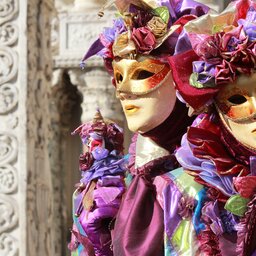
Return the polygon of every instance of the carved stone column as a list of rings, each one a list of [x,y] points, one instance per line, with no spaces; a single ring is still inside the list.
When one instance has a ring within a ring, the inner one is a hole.
[[[50,16],[53,6],[53,0],[40,1],[36,0],[6,0],[0,2],[0,255],[13,256],[57,255],[54,249],[55,240],[54,240],[52,196],[51,173],[48,154],[49,126],[47,95],[51,80],[50,28],[49,24]]]
[[[0,255],[12,256],[18,254],[18,249],[25,240],[21,237],[20,226],[25,226],[20,217],[25,217],[24,207],[19,200],[20,195],[19,191],[25,190],[22,185],[24,177],[19,176],[23,172],[20,168],[22,165],[18,148],[22,140],[22,136],[18,132],[20,127],[18,113],[19,107],[19,82],[17,77],[18,73],[18,37],[20,32],[18,14],[19,16],[19,1],[1,1],[0,4]],[[26,201],[24,195],[22,202]]]
[[[33,256],[38,254],[43,255],[54,255],[59,253],[56,246],[54,224],[53,198],[52,179],[49,157],[49,144],[51,127],[50,122],[48,102],[48,96],[51,84],[52,70],[52,61],[50,49],[50,27],[51,13],[53,10],[53,0],[42,1],[38,0],[29,0],[27,8],[27,29],[26,33],[27,51],[27,98],[26,102],[27,126],[27,178],[27,207],[26,211],[27,217],[26,229],[28,242],[27,255]]]
[[[82,109],[82,114],[81,121],[84,122],[91,120],[93,118],[97,108],[101,108],[100,109],[104,117],[110,118],[118,122],[122,122],[124,119],[121,109],[121,107],[115,96],[115,90],[111,84],[111,80],[110,76],[106,72],[103,67],[88,68],[86,71],[77,69],[72,69],[68,71],[72,84],[73,84],[77,87],[83,98],[83,101],[81,105]]]
[[[80,124],[81,106],[81,98],[76,87],[71,84],[68,76],[63,69],[54,70],[53,82],[50,94],[50,106],[51,128],[52,139],[49,144],[50,162],[51,166],[54,195],[53,193],[55,218],[54,229],[59,231],[56,237],[57,242],[56,245],[61,253],[60,255],[68,255],[71,253],[66,251],[69,240],[70,231],[69,230],[72,226],[72,213],[71,209],[72,199],[72,194],[74,190],[74,186],[80,179],[78,160],[81,149],[81,144],[79,136],[71,136],[71,132]]]
[[[84,53],[90,46],[93,41],[97,38],[103,27],[111,25],[111,22],[114,16],[113,13],[108,12],[101,20],[97,15],[103,1],[92,1],[84,2],[76,0],[75,5],[71,12],[63,12],[59,13],[59,49],[54,58],[54,64],[55,68],[66,70],[70,77],[72,84],[76,86],[82,95],[83,99],[82,106],[83,111],[82,116],[82,122],[86,121],[92,118],[98,106],[101,109],[104,115],[109,118],[121,121],[124,120],[119,102],[115,99],[113,87],[112,87],[110,77],[103,67],[102,59],[98,57],[93,57],[87,61],[85,70],[80,69],[79,65]],[[81,12],[77,11],[79,6],[88,6]]]

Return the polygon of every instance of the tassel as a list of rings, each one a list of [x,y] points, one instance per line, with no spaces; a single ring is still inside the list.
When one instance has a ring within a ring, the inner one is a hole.
[[[101,19],[104,15],[104,11],[108,8],[114,4],[115,0],[107,0],[106,2],[99,11],[98,14],[98,15]]]

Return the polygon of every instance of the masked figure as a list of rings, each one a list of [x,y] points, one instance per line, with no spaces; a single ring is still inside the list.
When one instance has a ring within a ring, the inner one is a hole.
[[[181,147],[176,152],[177,159],[184,169],[201,188],[194,198],[196,201],[191,219],[195,232],[193,236],[202,255],[238,255],[247,256],[256,255],[256,163],[256,40],[256,2],[247,0],[233,1],[220,15],[213,15],[207,14],[185,25],[185,29],[194,50],[184,52],[179,55],[170,58],[175,83],[180,95],[189,106],[191,113],[202,113],[195,120],[182,139]],[[183,215],[183,221],[189,221],[188,217]],[[190,192],[185,193],[190,196]]]
[[[123,155],[123,134],[121,128],[113,122],[102,118],[100,111],[95,114],[93,121],[83,124],[74,131],[73,134],[79,134],[83,143],[84,148],[84,152],[80,157],[80,164],[81,178],[80,183],[73,196],[73,217],[74,223],[72,231],[72,239],[68,248],[72,251],[72,255],[111,255],[111,239],[110,228],[120,206],[122,196],[125,191],[125,185],[124,178],[127,167],[127,162]]]
[[[180,233],[173,235],[177,227],[177,220],[172,218],[174,214],[170,203],[171,187],[175,187],[178,193],[176,186],[173,182],[174,177],[171,171],[179,166],[173,152],[179,147],[181,138],[192,121],[188,116],[186,106],[177,99],[169,64],[168,57],[191,48],[187,35],[182,32],[183,25],[199,16],[205,14],[210,8],[191,0],[181,1],[145,1],[120,1],[116,0],[115,4],[120,13],[112,28],[106,28],[97,40],[93,44],[85,56],[81,66],[85,65],[85,60],[95,54],[100,55],[103,59],[108,72],[114,77],[113,82],[116,89],[116,96],[120,101],[127,120],[129,129],[135,133],[129,152],[129,173],[126,178],[127,189],[118,212],[112,234],[112,240],[113,256],[132,256],[136,255],[145,256],[171,255],[174,250],[174,246],[181,246]],[[175,243],[172,242],[174,236]]]

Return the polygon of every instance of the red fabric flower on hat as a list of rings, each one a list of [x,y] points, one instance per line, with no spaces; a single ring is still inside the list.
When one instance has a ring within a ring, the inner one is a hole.
[[[139,28],[134,28],[132,32],[132,38],[135,43],[137,47],[136,47],[139,53],[142,53],[147,54],[154,49],[154,48],[156,44],[156,40],[154,35],[150,30],[150,29],[146,27],[143,27]]]
[[[234,29],[227,33],[217,33],[215,36],[216,41],[218,42],[220,54],[222,58],[222,63],[216,66],[217,70],[216,75],[216,85],[225,84],[230,82],[234,82],[236,78],[239,73],[250,74],[255,67],[256,57],[253,53],[251,49],[255,43],[248,43],[248,36],[246,36],[242,26],[241,26]]]

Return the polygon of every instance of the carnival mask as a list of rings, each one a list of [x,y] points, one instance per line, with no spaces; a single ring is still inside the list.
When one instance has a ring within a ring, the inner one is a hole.
[[[250,77],[243,76],[238,79],[236,83],[226,85],[218,94],[216,100],[216,105],[221,118],[224,123],[229,129],[236,139],[246,146],[256,151],[256,73]]]
[[[176,99],[176,95],[169,66],[167,64],[155,59],[146,59],[141,61],[122,59],[123,60],[113,62],[114,73],[116,84],[116,96],[120,99],[128,124],[129,129],[134,132],[144,133],[156,127],[164,121],[171,113],[175,104]]]
[[[97,147],[103,147],[103,148],[105,147],[105,143],[103,138],[101,137],[103,136],[98,136],[98,135],[94,133],[95,134],[90,134],[92,135],[88,138],[87,145],[90,152],[91,152]]]
[[[128,59],[123,59],[117,62],[116,60],[113,64],[114,70],[114,78],[115,78],[117,94],[120,92],[125,92],[130,93],[136,95],[142,95],[147,94],[155,90],[163,84],[167,75],[170,71],[168,64],[155,59],[148,59],[150,58],[140,61]]]

